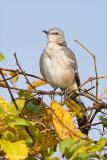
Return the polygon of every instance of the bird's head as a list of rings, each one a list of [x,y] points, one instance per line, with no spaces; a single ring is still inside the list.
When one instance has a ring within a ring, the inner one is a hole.
[[[53,28],[47,31],[45,30],[42,31],[47,34],[48,38],[48,42],[55,42],[60,43],[65,42],[65,39],[63,31],[58,28]]]

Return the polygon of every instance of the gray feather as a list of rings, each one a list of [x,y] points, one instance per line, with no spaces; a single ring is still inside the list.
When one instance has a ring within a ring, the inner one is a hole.
[[[74,69],[75,75],[75,79],[78,87],[79,85],[80,87],[80,80],[78,70],[77,61],[74,53],[66,46],[67,47],[63,46],[62,45],[62,49],[66,55],[69,59],[71,63],[71,67]]]

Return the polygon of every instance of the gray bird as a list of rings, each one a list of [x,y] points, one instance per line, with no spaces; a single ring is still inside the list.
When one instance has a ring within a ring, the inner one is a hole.
[[[48,31],[44,30],[43,32],[47,34],[48,40],[47,46],[45,48],[40,58],[40,71],[45,80],[54,88],[60,88],[64,91],[69,90],[69,92],[75,90],[79,85],[80,87],[80,80],[79,76],[77,63],[76,58],[74,54],[67,46],[64,35],[63,31],[58,28],[53,28]],[[88,123],[87,117],[85,111],[84,113],[83,120],[79,118],[78,119],[78,123],[79,127],[80,127]],[[85,107],[79,96],[74,99],[74,101],[77,103],[83,108],[85,108]],[[86,129],[82,128],[81,131],[86,134],[88,134],[88,132]]]

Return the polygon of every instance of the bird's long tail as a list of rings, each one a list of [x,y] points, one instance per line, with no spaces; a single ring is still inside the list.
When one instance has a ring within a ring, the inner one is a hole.
[[[86,127],[87,124],[89,124],[88,116],[86,112],[87,111],[82,111],[83,117],[83,119],[82,119],[77,116],[77,119],[78,125],[80,128],[81,132],[87,135],[88,135],[89,127],[89,126]],[[82,109],[85,109],[85,106],[80,97],[79,95],[78,97],[77,97],[73,99],[77,104],[81,106]],[[82,127],[82,128],[81,129],[81,127]]]

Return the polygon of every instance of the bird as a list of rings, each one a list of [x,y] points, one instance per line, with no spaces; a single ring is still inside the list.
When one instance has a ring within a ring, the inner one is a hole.
[[[64,33],[61,29],[57,28],[51,28],[51,29],[47,31],[45,30],[42,31],[47,35],[47,44],[42,53],[40,59],[39,63],[40,67],[40,71],[45,80],[55,89],[59,88],[64,91],[68,91],[70,92],[76,89],[77,89],[78,86],[80,86],[80,79],[78,69],[77,61],[74,53],[67,47],[67,42],[66,44]],[[78,124],[79,128],[80,127],[87,124],[88,122],[86,112],[83,112],[83,119],[77,118]],[[85,107],[85,106],[80,97],[81,96],[78,96],[73,99],[76,103],[80,105],[83,110]],[[85,133],[83,134],[88,134],[88,129],[84,128],[80,128],[81,132]]]

